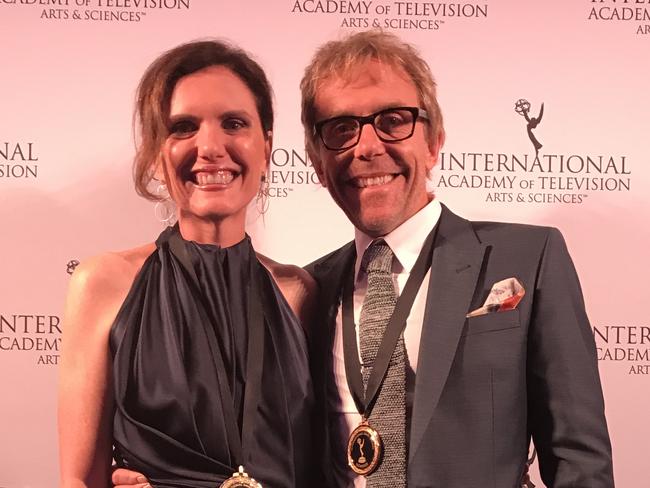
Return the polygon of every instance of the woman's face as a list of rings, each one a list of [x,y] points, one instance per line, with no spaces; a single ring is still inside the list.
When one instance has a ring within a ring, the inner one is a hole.
[[[170,195],[177,205],[181,221],[203,220],[224,221],[244,225],[247,204],[256,196],[259,189],[262,175],[266,169],[271,149],[271,134],[264,134],[253,94],[244,82],[228,68],[221,66],[211,66],[183,77],[176,83],[171,97],[167,139],[163,148],[163,171]]]

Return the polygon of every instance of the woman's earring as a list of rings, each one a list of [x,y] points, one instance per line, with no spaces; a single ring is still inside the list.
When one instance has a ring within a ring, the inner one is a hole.
[[[261,174],[261,180],[260,185],[256,199],[256,205],[258,210],[260,214],[264,215],[268,209],[269,205],[269,201],[268,197],[269,193],[269,183],[266,174]]]
[[[163,224],[167,226],[171,226],[175,223],[176,215],[176,208],[175,204],[170,197],[165,183],[160,183],[155,191],[156,195],[162,199],[155,204],[154,213],[157,219]]]

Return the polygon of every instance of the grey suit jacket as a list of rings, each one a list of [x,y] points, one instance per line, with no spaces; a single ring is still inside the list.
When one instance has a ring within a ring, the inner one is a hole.
[[[542,478],[548,487],[613,488],[612,462],[593,336],[585,311],[578,278],[560,232],[553,228],[489,222],[470,222],[455,215],[443,206],[435,242],[417,370],[408,459],[408,488],[519,488],[531,436],[538,451]],[[320,285],[319,322],[312,328],[311,341],[312,372],[320,409],[316,421],[320,433],[314,443],[324,447],[324,472],[330,472],[332,437],[340,433],[328,431],[327,386],[330,381],[332,340],[343,280],[352,272],[355,255],[353,242],[307,266]],[[494,283],[515,276],[523,285],[527,293],[516,309],[465,319],[466,314],[482,305]]]

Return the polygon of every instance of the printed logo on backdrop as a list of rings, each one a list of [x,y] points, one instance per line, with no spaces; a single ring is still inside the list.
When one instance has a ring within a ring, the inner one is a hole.
[[[628,375],[650,375],[650,326],[646,325],[603,325],[592,327],[596,343],[598,360],[603,363],[612,363],[623,364]]]
[[[547,142],[544,146],[538,133],[542,122],[545,109],[544,103],[534,104],[523,98],[514,103],[514,114],[523,117],[522,131],[512,137],[525,137],[530,143],[531,151],[526,153],[498,152],[441,152],[439,168],[435,169],[433,181],[438,188],[446,188],[481,191],[484,202],[532,204],[581,204],[593,193],[609,193],[628,192],[631,187],[631,169],[626,155],[597,154],[553,147]]]
[[[81,21],[94,22],[140,22],[150,15],[165,11],[182,11],[190,9],[190,0],[1,0],[1,3],[35,9],[39,18],[45,20]]]
[[[291,196],[295,189],[307,187],[316,187],[320,185],[316,174],[308,157],[304,148],[301,149],[280,147],[273,150],[271,156],[271,167],[269,177],[269,186],[265,192],[268,197],[273,198],[286,198]]]
[[[12,141],[4,141],[0,143],[0,181],[7,179],[36,179],[38,176],[38,156],[34,142]]]
[[[32,358],[37,365],[58,365],[61,338],[60,317],[56,315],[17,313],[0,311],[0,354],[25,354]]]
[[[515,112],[524,117],[527,123],[526,126],[528,136],[535,149],[536,158],[539,156],[539,150],[543,146],[537,139],[533,133],[533,129],[537,127],[541,121],[543,115],[544,105],[542,102],[539,113],[536,117],[530,118],[529,113],[532,105],[525,99],[519,99],[515,105]]]
[[[441,2],[364,0],[360,1],[326,0],[290,0],[290,13],[304,15],[316,15],[320,17],[330,17],[338,26],[358,29],[379,28],[390,30],[427,30],[436,31],[448,22],[452,22],[458,19],[486,19],[488,15],[488,1],[478,3],[472,2],[445,1]]]
[[[589,8],[588,20],[595,22],[607,23],[608,22],[623,22],[631,25],[637,35],[645,35],[650,36],[650,0],[588,0]],[[646,4],[646,6],[639,5]]]
[[[0,310],[0,354],[25,354],[34,358],[36,365],[57,365],[59,360],[62,330],[60,317],[56,315],[9,313]],[[79,264],[79,260],[73,259],[66,264],[66,273],[72,275]]]

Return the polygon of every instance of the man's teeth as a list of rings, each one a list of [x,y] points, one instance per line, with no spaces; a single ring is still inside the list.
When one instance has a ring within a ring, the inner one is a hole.
[[[361,188],[372,186],[382,185],[387,183],[391,181],[395,178],[395,175],[382,175],[384,176],[368,177],[361,177],[354,180],[357,186]]]
[[[220,171],[208,173],[206,172],[197,173],[196,178],[198,186],[202,186],[212,184],[228,184],[233,180],[235,176],[232,171],[224,170],[220,170]]]

